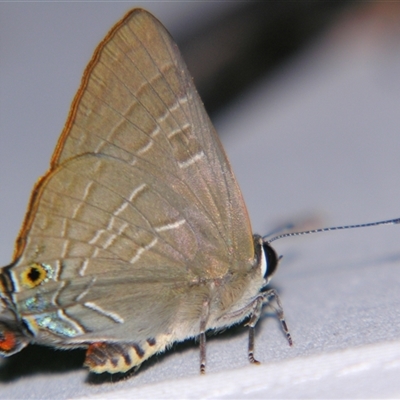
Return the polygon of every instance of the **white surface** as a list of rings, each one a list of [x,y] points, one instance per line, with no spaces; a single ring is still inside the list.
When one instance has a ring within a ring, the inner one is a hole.
[[[272,283],[280,293],[295,347],[289,348],[274,317],[264,318],[257,328],[256,357],[264,363],[259,367],[247,365],[247,330],[238,328],[233,335],[221,335],[209,338],[207,349],[208,363],[206,376],[198,377],[199,357],[196,345],[167,354],[125,382],[92,386],[85,383],[86,371],[82,369],[63,373],[29,375],[8,383],[0,383],[1,398],[122,398],[200,398],[399,397],[400,288],[400,225],[281,240],[274,247],[285,257]],[[268,80],[258,85],[216,122],[247,202],[255,233],[266,233],[278,223],[290,221],[306,213],[322,213],[329,225],[360,223],[400,216],[399,198],[400,142],[400,40],[374,28],[367,22],[340,33],[333,31]],[[52,24],[36,25],[33,5],[20,5],[20,14],[14,14],[14,6],[1,4],[1,23],[2,51],[0,137],[0,225],[1,229],[0,254],[3,265],[9,262],[13,241],[18,231],[33,182],[45,171],[85,64],[98,41],[129,6],[124,2],[111,6],[98,4],[85,16],[69,5],[57,16],[51,15]],[[9,43],[3,40],[5,30],[23,20],[26,30]],[[48,52],[46,41],[50,34],[57,44]],[[68,44],[74,46],[67,54],[55,52]],[[22,46],[33,38],[37,40],[26,50]],[[44,9],[60,10],[54,5],[45,4]],[[91,7],[79,2],[75,7]],[[165,25],[170,23],[157,13]],[[27,14],[23,6],[32,8]]]
[[[141,387],[134,390],[130,389],[116,390],[108,395],[107,399],[136,398],[142,398],[165,399],[178,397],[191,399],[204,398],[232,399],[245,398],[249,399],[272,398],[330,398],[334,397],[349,398],[379,398],[386,397],[397,398],[399,393],[396,389],[400,364],[400,349],[392,344],[381,344],[305,358],[299,358],[278,363],[271,363],[255,367],[250,366],[226,372],[220,372],[204,377],[200,376],[170,381],[167,389],[165,382]],[[102,394],[89,397],[93,399],[101,399],[106,397]],[[365,385],[369,381],[374,382],[373,386]],[[79,399],[87,399],[86,396]]]

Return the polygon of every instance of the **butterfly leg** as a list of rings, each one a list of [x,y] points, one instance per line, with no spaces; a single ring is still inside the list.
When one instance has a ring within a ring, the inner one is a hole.
[[[291,335],[287,326],[285,319],[282,305],[278,294],[274,289],[270,289],[262,294],[263,296],[263,304],[268,303],[270,303],[271,299],[274,298],[276,303],[276,306],[272,306],[272,307],[275,311],[281,323],[282,328],[285,334],[289,344],[289,346],[292,346],[293,344],[292,340]]]
[[[200,335],[200,372],[201,374],[205,374],[206,358],[206,337],[205,332],[201,332]]]
[[[251,315],[250,319],[246,325],[249,326],[249,331],[248,354],[248,358],[251,363],[255,364],[259,364],[261,363],[254,358],[254,345],[255,331],[255,327],[261,315],[263,303],[264,303],[264,299],[263,295],[257,297],[254,301],[253,306],[253,311]]]
[[[246,325],[249,326],[248,358],[251,363],[256,364],[260,363],[254,357],[254,347],[255,327],[260,317],[262,312],[262,308],[265,303],[270,303],[271,299],[274,298],[276,302],[276,307],[272,306],[274,309],[281,323],[282,328],[286,336],[290,346],[292,345],[292,341],[291,336],[286,323],[283,310],[278,294],[274,289],[271,289],[261,294],[254,300],[253,307],[253,311],[251,315],[250,319]]]
[[[206,359],[206,327],[209,311],[209,304],[208,302],[204,302],[203,306],[203,310],[200,323],[200,332],[199,336],[200,346],[200,373],[205,375]]]
[[[249,333],[248,352],[248,358],[250,363],[256,364],[260,364],[260,362],[254,358],[254,345],[255,329],[253,326],[249,326]]]

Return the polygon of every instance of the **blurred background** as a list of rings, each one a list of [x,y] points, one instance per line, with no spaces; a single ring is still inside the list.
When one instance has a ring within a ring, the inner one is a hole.
[[[263,234],[283,223],[306,217],[321,217],[323,225],[340,225],[399,217],[400,177],[400,4],[391,2],[365,2],[347,1],[325,2],[94,2],[53,3],[0,3],[0,266],[10,263],[14,241],[20,227],[34,182],[45,172],[84,69],[98,43],[112,26],[130,9],[137,6],[148,9],[165,25],[177,42],[207,109],[220,135],[243,192],[255,232]],[[260,342],[257,347],[265,360],[279,361],[298,356],[312,356],[359,346],[398,340],[400,324],[398,291],[400,255],[398,227],[383,227],[367,233],[346,232],[340,235],[277,243],[278,252],[285,255],[282,267],[274,281],[281,292],[296,345],[294,350],[286,349],[277,327],[263,326],[268,335],[265,355]],[[47,367],[27,366],[22,355],[11,364],[16,372],[0,368],[0,382],[8,398],[22,396],[16,379],[23,375],[22,385],[30,379],[31,398],[44,398],[41,374]],[[179,367],[182,360],[170,355],[130,383],[135,385],[197,374],[197,352],[195,348],[183,353],[188,360],[183,370]],[[65,371],[47,384],[47,397],[57,394],[61,399],[91,392],[83,383],[85,372],[76,367],[67,368],[71,381],[66,381]],[[400,394],[396,378],[399,368],[381,370],[376,365],[367,369],[373,378],[358,377],[368,383],[361,394],[374,393],[378,396]],[[235,347],[215,354],[215,370],[244,367],[246,334],[240,336],[240,348]],[[326,381],[321,379],[295,393],[322,395]],[[349,396],[353,381],[341,382],[329,394]],[[271,397],[280,395],[269,388]],[[40,365],[40,355],[33,359]],[[217,346],[217,338],[209,347]]]

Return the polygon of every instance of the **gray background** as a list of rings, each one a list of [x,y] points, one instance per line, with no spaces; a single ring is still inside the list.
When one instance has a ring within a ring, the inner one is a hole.
[[[40,348],[34,353],[21,353],[0,365],[0,392],[2,398],[90,398],[97,395],[103,398],[140,397],[234,398],[359,397],[395,397],[400,395],[399,372],[400,284],[400,225],[281,240],[274,246],[284,257],[272,284],[279,290],[295,345],[289,349],[276,321],[269,313],[257,327],[256,356],[263,363],[260,367],[248,366],[246,356],[247,332],[243,327],[208,339],[207,376],[198,377],[198,350],[195,344],[181,346],[155,359],[129,380],[115,384],[91,385],[85,382],[87,371],[74,365],[63,370],[57,363],[69,362],[63,352],[50,353],[57,368],[23,369],[29,363],[40,363]],[[323,226],[368,222],[400,216],[400,156],[400,40],[398,7],[390,4],[370,4],[341,13],[333,25],[289,61],[249,89],[214,120],[243,192],[255,232],[266,233],[279,224],[305,217],[319,217]],[[138,4],[153,12],[173,34],[181,35],[187,26],[202,18],[212,18],[232,5],[225,3],[4,3],[0,4],[1,69],[0,76],[0,254],[2,266],[10,262],[15,237],[18,232],[33,183],[45,172],[84,68],[97,44],[113,24],[130,8]]]

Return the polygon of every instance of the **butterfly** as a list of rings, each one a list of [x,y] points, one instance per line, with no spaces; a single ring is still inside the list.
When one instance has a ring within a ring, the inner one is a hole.
[[[123,373],[133,371],[154,354],[162,352],[176,342],[194,338],[200,341],[200,371],[204,373],[206,364],[206,332],[222,330],[245,320],[249,328],[248,358],[251,363],[259,363],[254,357],[254,332],[264,304],[273,305],[290,346],[292,342],[277,291],[266,288],[280,260],[270,243],[284,237],[334,230],[400,223],[400,219],[298,232],[283,233],[271,238],[253,234],[243,198],[226,155],[173,39],[157,19],[143,9],[134,9],[112,28],[97,48],[85,71],[66,123],[51,160],[50,169],[35,185],[10,265],[0,269],[0,355],[10,356],[31,343],[63,348],[86,348],[85,365],[94,373]]]
[[[226,155],[173,39],[157,19],[143,9],[134,9],[112,28],[97,48],[85,71],[66,123],[51,160],[50,168],[34,187],[25,219],[17,240],[12,263],[0,270],[0,355],[13,355],[31,342],[61,348],[86,348],[85,365],[94,373],[123,373],[137,368],[148,358],[177,342],[198,337],[200,344],[200,370],[204,373],[206,361],[206,331],[223,329],[246,319],[249,330],[248,359],[254,364],[254,329],[261,315],[263,305],[275,298],[277,312],[290,345],[291,341],[277,292],[266,287],[278,264],[278,256],[268,242],[259,235],[253,235],[244,200]]]

